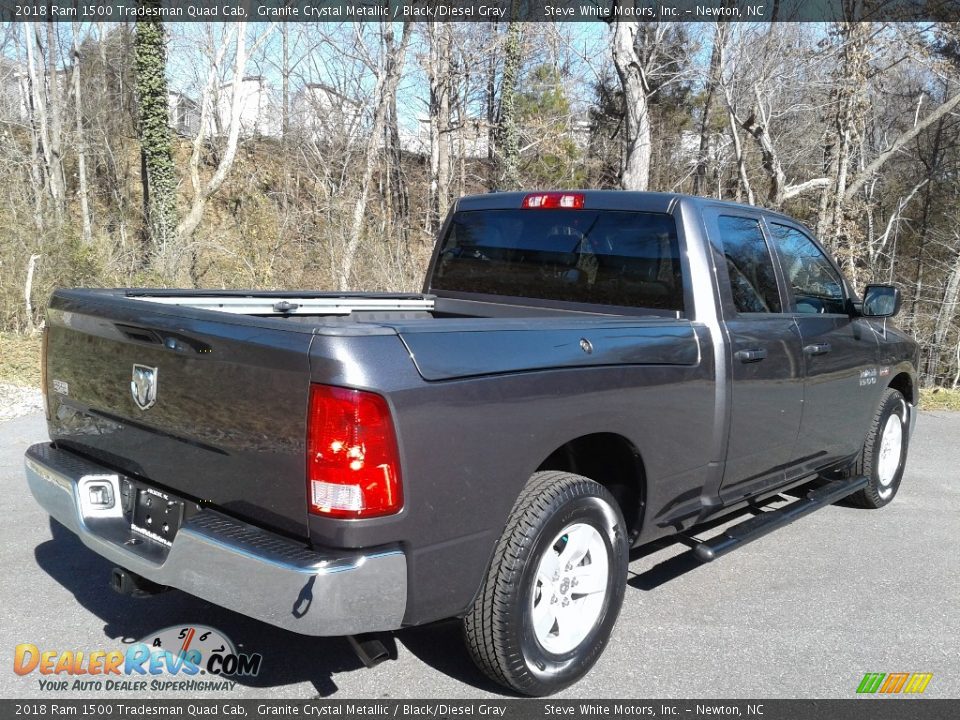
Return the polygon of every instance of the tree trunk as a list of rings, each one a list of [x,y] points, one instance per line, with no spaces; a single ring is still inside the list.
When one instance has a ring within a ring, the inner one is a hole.
[[[281,23],[282,43],[282,107],[281,111],[282,123],[282,136],[285,140],[289,132],[289,85],[290,75],[289,52],[289,23]]]
[[[747,202],[751,205],[755,205],[755,199],[746,168],[744,153],[735,116],[731,110],[728,114],[730,131],[733,141],[738,174],[737,196],[736,197],[737,202],[741,202],[743,193],[745,193]]]
[[[44,229],[43,209],[46,195],[45,175],[41,162],[45,149],[42,136],[43,131],[37,105],[40,95],[36,92],[37,80],[34,65],[30,24],[24,24],[24,38],[27,56],[27,86],[24,101],[30,132],[30,176],[33,199],[33,218],[38,237],[42,237]]]
[[[38,140],[39,149],[43,159],[43,171],[41,181],[46,195],[52,196],[51,182],[52,170],[52,157],[50,149],[50,141],[47,108],[47,96],[37,72],[37,65],[35,43],[39,44],[34,34],[36,27],[26,22],[23,26],[27,59],[27,68],[35,136]]]
[[[934,193],[934,186],[942,159],[942,139],[943,122],[938,122],[934,135],[931,150],[931,158],[927,161],[921,155],[921,160],[925,166],[928,181],[924,189],[923,204],[917,243],[915,271],[914,276],[914,292],[911,300],[910,325],[912,333],[916,334],[919,327],[918,311],[922,296],[925,278],[925,258],[931,225],[931,215],[933,211]]]
[[[708,75],[704,90],[705,95],[700,126],[700,133],[698,157],[694,176],[693,195],[702,195],[706,193],[709,185],[708,176],[713,174],[714,164],[710,156],[711,138],[710,118],[716,88],[720,80],[723,56],[723,46],[725,41],[724,26],[723,22],[717,22],[715,26],[715,32]],[[739,145],[739,138],[734,140]]]
[[[41,257],[37,254],[32,254],[28,261],[25,281],[24,286],[24,295],[26,319],[26,329],[29,334],[35,332],[35,325],[33,320],[32,289],[35,269],[37,260]]]
[[[385,136],[386,154],[389,164],[387,179],[388,206],[391,210],[390,217],[392,229],[396,231],[395,236],[405,244],[407,239],[409,212],[409,195],[403,167],[398,115],[396,85],[394,85],[388,100]]]
[[[375,140],[383,135],[390,99],[395,93],[412,26],[411,21],[404,21],[400,44],[395,46],[392,24],[386,23],[383,29],[385,52],[384,66],[378,76],[374,93],[375,103],[373,123],[371,130],[371,138]],[[367,144],[364,159],[364,168],[358,196],[355,202],[349,234],[338,273],[338,289],[342,291],[349,289],[352,277],[352,269],[362,235],[369,193],[379,150],[375,141]]]
[[[205,128],[201,127],[194,144],[194,148],[191,158],[191,181],[194,188],[194,197],[187,215],[176,229],[176,235],[180,245],[186,245],[191,240],[203,217],[207,202],[220,188],[227,177],[234,163],[239,142],[243,104],[243,94],[241,88],[247,61],[246,33],[247,22],[237,22],[236,27],[236,44],[232,84],[232,93],[226,146],[210,181],[205,185],[200,184],[198,166]],[[210,96],[210,88],[216,84],[216,67],[222,57],[229,42],[229,35],[220,50],[209,79],[204,100],[204,108],[201,113],[201,126],[206,121],[211,103]],[[269,30],[259,37],[261,43],[269,34]]]
[[[958,337],[958,342],[957,342],[955,358],[956,364],[956,372],[954,376],[952,384],[952,387],[955,391],[960,385],[960,337]]]
[[[612,55],[623,93],[625,109],[624,126],[624,146],[621,167],[621,188],[625,190],[648,190],[651,152],[651,132],[648,103],[648,90],[643,68],[636,49],[636,39],[639,28],[639,22],[617,20],[614,25]],[[633,8],[633,0],[627,0],[620,5]]]
[[[430,26],[430,44],[428,64],[428,74],[430,85],[430,216],[427,230],[438,227],[445,216],[449,205],[450,185],[450,112],[450,79],[452,44],[452,33],[450,24],[436,24]]]
[[[78,165],[79,198],[80,202],[82,225],[82,237],[84,245],[89,247],[92,243],[92,234],[90,210],[89,204],[86,159],[87,146],[86,141],[86,133],[83,126],[82,97],[81,88],[80,65],[81,58],[79,41],[77,33],[74,33],[72,50],[73,58],[72,78],[74,101],[75,125],[77,136],[76,145],[77,149]]]
[[[62,153],[62,93],[64,89],[60,81],[57,65],[58,55],[57,35],[53,19],[46,23],[47,80],[50,124],[49,132],[50,152],[50,189],[55,211],[58,217],[63,214],[65,203],[65,180]]]
[[[519,170],[520,154],[520,145],[519,130],[517,122],[516,97],[523,54],[521,24],[517,21],[511,21],[508,26],[504,50],[504,62],[498,122],[498,131],[497,148],[499,161],[498,183],[497,190],[517,190],[521,185]]]
[[[137,21],[135,40],[135,67],[137,94],[139,109],[139,134],[143,172],[141,182],[146,203],[146,228],[149,245],[148,265],[164,279],[174,280],[176,273],[176,239],[177,217],[176,194],[177,182],[168,123],[168,92],[166,76],[166,59],[165,28],[161,21],[152,16]],[[144,0],[144,6],[158,7],[158,0]]]
[[[958,250],[945,285],[935,325],[933,340],[927,363],[926,382],[928,386],[936,383],[941,354],[946,348],[946,341],[952,327],[953,321],[956,315],[958,300],[960,293],[960,250]]]
[[[496,189],[498,172],[497,163],[497,135],[496,88],[497,62],[496,53],[490,51],[487,62],[484,99],[485,101],[487,128],[487,158],[488,162],[487,189],[492,190]],[[491,31],[491,44],[497,34],[498,23],[494,20]]]

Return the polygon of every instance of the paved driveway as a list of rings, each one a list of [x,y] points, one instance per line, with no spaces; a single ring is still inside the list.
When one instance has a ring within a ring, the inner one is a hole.
[[[608,650],[591,673],[562,696],[575,697],[850,697],[865,672],[933,672],[926,696],[960,698],[960,413],[921,413],[900,497],[883,511],[868,511],[836,506],[822,510],[705,567],[689,561],[678,543],[634,554],[625,606]],[[125,693],[41,693],[36,673],[22,678],[11,671],[15,644],[29,642],[46,649],[111,649],[170,625],[200,623],[220,629],[249,652],[264,654],[263,672],[255,680],[237,686],[230,696],[302,698],[471,698],[499,694],[474,668],[461,644],[456,622],[402,631],[394,636],[396,660],[364,670],[343,639],[307,639],[263,624],[176,591],[137,601],[108,590],[109,564],[82,546],[69,531],[51,523],[27,491],[21,468],[22,453],[29,444],[46,438],[41,416],[33,415],[0,424],[0,488],[4,496],[0,549],[4,579],[0,592],[0,697],[114,697]]]

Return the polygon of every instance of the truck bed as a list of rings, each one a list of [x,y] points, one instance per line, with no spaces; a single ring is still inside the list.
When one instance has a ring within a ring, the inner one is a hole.
[[[116,290],[59,290],[53,296],[49,315],[47,384],[51,439],[60,446],[130,475],[243,519],[298,538],[311,537],[304,487],[307,401],[311,381],[366,387],[389,396],[393,386],[372,380],[370,367],[389,368],[391,381],[407,390],[463,378],[586,366],[655,364],[694,365],[699,361],[699,343],[690,322],[653,316],[628,316],[402,294],[330,294]],[[138,408],[130,392],[134,365],[156,369],[157,404],[147,410]]]

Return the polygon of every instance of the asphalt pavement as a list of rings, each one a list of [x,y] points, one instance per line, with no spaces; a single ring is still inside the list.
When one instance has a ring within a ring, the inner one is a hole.
[[[624,607],[609,647],[588,677],[559,696],[569,698],[850,698],[866,672],[933,672],[926,697],[960,698],[960,413],[922,412],[919,417],[901,490],[893,504],[877,512],[832,505],[705,566],[690,561],[684,545],[675,543],[634,553]],[[461,642],[459,626],[454,622],[396,632],[388,643],[396,658],[369,670],[360,665],[345,639],[306,638],[266,625],[176,591],[140,600],[117,595],[107,587],[111,565],[83,546],[71,533],[51,522],[29,494],[22,471],[22,454],[28,445],[46,438],[42,416],[34,415],[0,423],[0,490],[5,498],[0,526],[0,618],[0,698],[175,697],[177,693],[41,691],[37,671],[21,677],[12,671],[15,645],[32,642],[42,650],[113,650],[171,625],[202,624],[218,628],[246,651],[264,655],[261,674],[237,684],[227,697],[372,699],[503,697],[499,689],[475,670]],[[191,697],[219,697],[217,693],[185,693]]]

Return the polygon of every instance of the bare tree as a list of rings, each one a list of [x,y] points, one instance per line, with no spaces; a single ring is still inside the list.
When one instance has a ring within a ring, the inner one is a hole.
[[[58,67],[58,47],[56,27],[52,18],[46,22],[46,51],[47,68],[46,81],[50,120],[49,137],[50,188],[56,213],[59,218],[64,210],[66,184],[63,167],[62,97],[64,87]]]
[[[45,187],[58,214],[62,211],[62,203],[64,195],[64,179],[60,152],[59,121],[55,131],[49,116],[50,100],[58,85],[55,62],[52,67],[52,76],[38,74],[38,66],[37,49],[41,47],[38,30],[41,26],[23,23],[27,61],[28,79],[32,112],[36,120],[36,132],[43,159],[43,175]],[[48,57],[52,57],[52,51],[48,47],[47,52]]]
[[[638,35],[642,29],[638,21],[616,20],[613,28],[612,55],[623,93],[625,110],[624,125],[624,147],[620,183],[623,190],[646,190],[649,182],[651,147],[651,128],[649,116],[648,97],[650,90],[645,68],[637,49]],[[619,5],[631,8],[635,5],[634,0],[623,0]]]
[[[427,26],[427,39],[429,46],[427,57],[427,71],[430,87],[429,117],[430,127],[430,212],[428,216],[427,231],[437,226],[447,212],[450,190],[451,130],[450,126],[452,85],[451,78],[451,65],[453,38],[452,27],[449,23],[431,24]]]
[[[92,234],[87,173],[87,147],[86,134],[83,122],[83,107],[81,85],[81,74],[80,70],[81,56],[78,27],[74,27],[72,53],[72,81],[76,139],[75,138],[78,166],[78,192],[82,224],[82,235],[83,243],[89,247],[92,243]]]
[[[35,268],[37,261],[42,257],[38,254],[31,254],[28,260],[23,294],[25,305],[26,327],[28,333],[34,332],[35,328],[33,317],[34,311],[32,301],[32,294]]]
[[[373,95],[375,102],[371,136],[375,139],[383,136],[390,101],[396,90],[401,68],[409,42],[412,25],[410,21],[404,21],[400,41],[396,43],[391,23],[384,23],[381,30],[383,49],[383,62],[377,73],[376,85]],[[345,290],[350,287],[353,265],[361,240],[372,179],[375,170],[378,149],[375,141],[367,145],[363,162],[363,172],[357,197],[354,206],[349,233],[337,275],[339,290]]]
[[[240,137],[245,97],[243,87],[248,55],[246,42],[247,22],[237,22],[230,28],[216,52],[216,58],[212,63],[201,102],[201,114],[198,131],[194,139],[189,168],[193,197],[188,211],[178,226],[176,233],[181,253],[188,246],[202,220],[209,199],[218,192],[231,171],[235,160]],[[232,39],[234,46],[234,55],[229,108],[226,131],[226,143],[214,173],[206,183],[201,181],[199,167],[203,147],[212,124],[211,114],[219,115],[218,108],[214,108],[214,93],[220,89],[218,70]],[[253,50],[265,41],[276,25],[270,25],[255,42]]]
[[[725,25],[724,21],[718,21],[715,25],[714,35],[710,62],[704,90],[704,101],[700,123],[699,138],[699,146],[694,181],[693,192],[698,195],[705,194],[711,161],[710,145],[713,134],[710,122],[715,93],[719,84],[722,71],[724,45],[726,41]],[[734,141],[739,147],[739,137],[734,133]],[[743,158],[738,147],[737,156]]]

